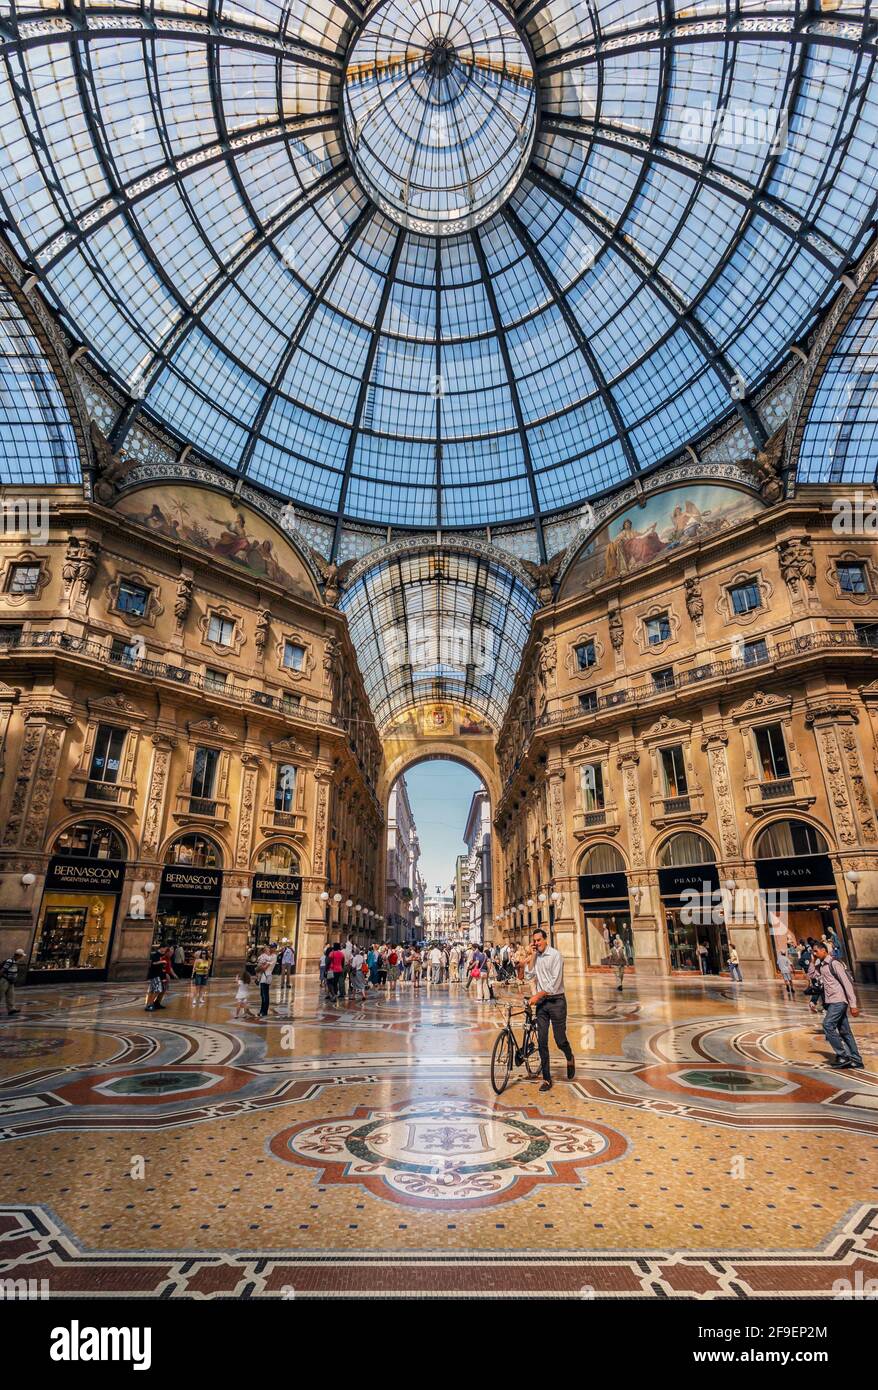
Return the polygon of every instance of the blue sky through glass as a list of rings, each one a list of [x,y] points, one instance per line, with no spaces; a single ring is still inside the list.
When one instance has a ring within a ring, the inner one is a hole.
[[[434,893],[438,884],[445,890],[453,883],[457,855],[465,852],[463,834],[472,797],[482,784],[473,772],[459,763],[448,760],[432,760],[415,766],[404,774],[421,846],[421,872],[427,882],[427,893]]]

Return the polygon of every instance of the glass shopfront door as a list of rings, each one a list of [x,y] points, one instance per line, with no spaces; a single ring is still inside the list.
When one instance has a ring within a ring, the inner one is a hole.
[[[41,978],[97,980],[106,978],[118,904],[125,875],[124,847],[120,838],[110,827],[98,822],[83,822],[69,828],[59,837],[47,870],[42,903],[29,966],[29,976],[37,983]]]
[[[184,963],[173,966],[177,974],[189,976],[197,953],[206,949],[213,967],[218,908],[222,885],[222,873],[216,869],[179,865],[167,865],[163,872],[153,942],[153,947],[182,946],[185,954]]]

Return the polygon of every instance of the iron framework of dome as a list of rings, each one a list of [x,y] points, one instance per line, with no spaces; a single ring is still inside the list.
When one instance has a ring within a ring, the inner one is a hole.
[[[747,398],[835,293],[841,271],[861,251],[873,220],[878,177],[874,27],[868,10],[771,3],[645,3],[641,0],[527,0],[503,18],[493,0],[467,3],[519,36],[533,71],[536,132],[527,168],[511,163],[492,214],[478,224],[483,188],[471,179],[471,224],[462,234],[423,235],[380,211],[353,168],[342,127],[342,98],[358,38],[403,9],[423,21],[410,62],[443,78],[461,58],[444,10],[393,0],[364,12],[355,1],[159,0],[144,5],[84,2],[2,7],[0,211],[13,245],[69,329],[127,394],[112,439],[121,447],[141,413],[154,417],[201,454],[284,497],[343,518],[407,527],[468,527],[542,516],[579,503],[664,460],[735,408],[758,441],[763,429]],[[471,112],[453,136],[458,163],[479,146],[485,129]],[[478,70],[478,82],[508,84],[515,64],[509,52]],[[404,165],[424,171],[418,135],[409,120]]]

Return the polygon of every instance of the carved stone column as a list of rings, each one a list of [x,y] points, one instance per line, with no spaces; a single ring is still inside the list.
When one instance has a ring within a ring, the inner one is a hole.
[[[737,859],[740,855],[740,845],[734,799],[731,789],[726,749],[728,744],[728,734],[716,731],[706,734],[702,742],[702,749],[707,755],[724,859]]]
[[[240,799],[235,864],[238,870],[244,871],[249,868],[257,797],[258,770],[262,761],[254,754],[247,752],[242,755],[243,770]]]
[[[304,893],[300,911],[301,930],[300,941],[300,961],[304,967],[313,967],[319,958],[326,937],[326,926],[323,908],[318,893],[328,886],[326,876],[328,869],[328,832],[333,769],[325,765],[318,765],[314,770],[315,797],[311,849],[313,879],[318,881],[310,892]]]
[[[667,969],[667,952],[657,885],[647,866],[638,771],[640,756],[636,748],[630,746],[619,751],[616,764],[622,775],[622,794],[628,825],[628,837],[630,857],[629,894],[632,910],[632,933],[634,941],[635,968],[644,974],[659,974]]]
[[[169,780],[171,757],[177,741],[164,734],[156,733],[151,737],[154,747],[141,834],[141,850],[144,860],[157,857],[162,835]]]
[[[42,849],[53,795],[56,784],[66,730],[75,723],[73,716],[62,711],[32,708],[26,712],[24,737],[20,753],[14,792],[3,839],[3,847],[38,851]]]
[[[4,683],[0,682],[0,778],[5,770],[7,738],[8,728],[12,711],[20,696],[20,690],[9,686]]]

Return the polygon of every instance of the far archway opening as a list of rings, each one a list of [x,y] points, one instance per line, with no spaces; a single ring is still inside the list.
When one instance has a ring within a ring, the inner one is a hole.
[[[393,942],[426,944],[466,941],[485,943],[493,939],[492,806],[485,783],[462,758],[426,755],[405,769],[392,783],[388,792],[385,894],[386,939]]]

